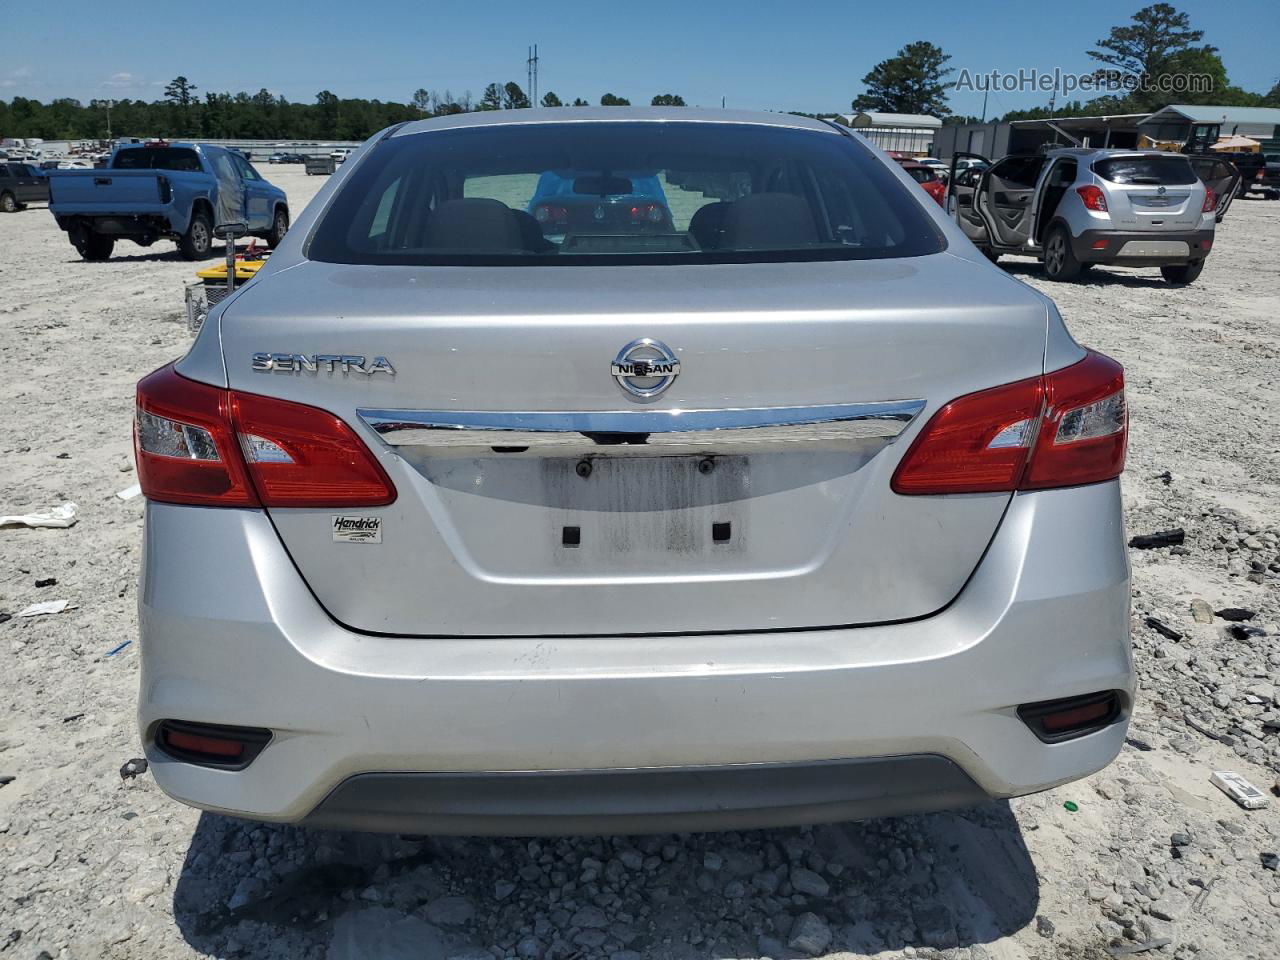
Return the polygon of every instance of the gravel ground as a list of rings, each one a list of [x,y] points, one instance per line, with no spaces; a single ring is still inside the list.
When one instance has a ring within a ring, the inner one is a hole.
[[[36,601],[66,599],[74,606],[58,615],[0,622],[0,781],[0,880],[0,959],[230,957],[324,958],[701,958],[829,955],[1005,960],[1108,957],[1116,947],[1148,947],[1147,956],[1208,960],[1272,960],[1280,943],[1280,876],[1265,855],[1280,852],[1280,800],[1256,812],[1243,811],[1208,783],[1210,771],[1229,767],[1268,789],[1280,770],[1280,546],[1280,203],[1236,202],[1199,283],[1172,289],[1153,272],[1102,268],[1078,285],[1048,285],[1030,261],[1008,261],[1011,274],[1054,295],[1077,338],[1125,362],[1133,422],[1125,498],[1131,535],[1184,527],[1184,545],[1134,552],[1134,651],[1143,686],[1128,746],[1116,763],[1093,778],[1039,795],[972,811],[797,830],[537,841],[402,838],[298,831],[201,814],[166,799],[147,776],[122,781],[119,766],[139,752],[133,714],[137,677],[136,647],[109,652],[134,635],[142,501],[114,497],[134,481],[128,434],[135,379],[186,349],[180,286],[193,272],[164,242],[146,251],[125,243],[109,263],[82,264],[42,208],[0,218],[0,358],[3,362],[0,513],[22,513],[70,500],[79,504],[80,522],[65,530],[0,529],[0,611],[12,614]],[[294,170],[270,169],[298,210],[321,182]],[[1230,606],[1256,613],[1235,625],[1212,613]]]

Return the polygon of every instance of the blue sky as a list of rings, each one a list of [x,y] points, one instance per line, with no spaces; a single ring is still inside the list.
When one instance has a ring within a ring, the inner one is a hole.
[[[459,3],[242,0],[236,4],[60,0],[52,4],[3,3],[6,44],[0,66],[0,96],[158,99],[167,80],[183,73],[203,91],[266,89],[308,103],[321,88],[344,96],[406,101],[417,87],[479,93],[488,82],[525,79],[526,46],[536,41],[541,52],[540,91],[553,90],[567,101],[578,95],[594,103],[607,91],[644,104],[657,92],[679,92],[690,104],[758,109],[847,111],[869,67],[914,39],[930,40],[952,55],[951,65],[974,73],[1025,68],[1086,72],[1093,66],[1084,51],[1144,4],[1075,0],[1066,3],[914,0],[910,3],[686,0],[680,3]],[[1280,5],[1273,0],[1175,2],[1222,52],[1232,84],[1264,92],[1280,78],[1280,58],[1275,51]],[[1046,102],[1044,93],[993,93],[988,112],[993,115]],[[983,94],[969,91],[951,96],[953,112],[980,114]],[[230,35],[221,50],[210,41]]]

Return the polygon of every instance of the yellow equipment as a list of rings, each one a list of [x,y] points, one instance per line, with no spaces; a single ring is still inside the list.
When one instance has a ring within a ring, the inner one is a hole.
[[[197,332],[207,317],[210,307],[221,301],[227,294],[227,265],[223,262],[196,271],[197,280],[186,284],[184,293],[189,327],[193,333]],[[256,250],[252,245],[245,253],[238,254],[235,264],[235,284],[237,288],[252,279],[266,262],[269,250]]]

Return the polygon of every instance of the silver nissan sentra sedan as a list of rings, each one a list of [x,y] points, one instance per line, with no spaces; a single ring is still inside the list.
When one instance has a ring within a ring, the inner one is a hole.
[[[213,308],[188,354],[137,385],[136,449],[147,509],[141,616],[140,730],[158,784],[181,802],[250,819],[374,831],[519,835],[743,828],[921,812],[1030,793],[1093,773],[1118,754],[1132,706],[1128,574],[1119,491],[1127,424],[1121,366],[1075,343],[1051,301],[995,268],[895,164],[847,129],[782,114],[611,108],[503,111],[412,122],[376,134],[332,176],[255,279]]]

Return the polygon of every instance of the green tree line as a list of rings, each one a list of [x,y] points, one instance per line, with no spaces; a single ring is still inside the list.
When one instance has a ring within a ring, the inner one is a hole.
[[[1138,10],[1127,23],[1114,27],[1086,53],[1098,66],[1092,75],[1116,86],[1116,90],[1085,101],[1063,102],[1030,109],[1011,111],[990,121],[1035,119],[1057,115],[1097,115],[1153,112],[1170,103],[1217,104],[1236,106],[1280,106],[1280,80],[1266,93],[1250,92],[1232,84],[1217,47],[1202,43],[1204,31],[1192,28],[1189,15],[1162,1]],[[953,86],[951,56],[929,41],[917,41],[904,46],[896,55],[876,64],[862,79],[866,90],[851,102],[852,110],[934,115],[949,123],[978,122],[978,117],[953,116],[948,104],[948,92]],[[1210,79],[1207,89],[1176,91],[1172,79],[1196,74]]]
[[[126,136],[141,136],[180,139],[361,140],[392,124],[428,117],[487,110],[528,108],[531,100],[517,83],[490,84],[476,101],[468,90],[456,96],[452,91],[416,90],[407,103],[360,99],[343,99],[327,89],[317,94],[313,103],[292,102],[263,88],[256,93],[204,93],[188,78],[179,76],[166,87],[164,98],[158,101],[93,99],[86,104],[68,97],[47,103],[23,97],[0,101],[0,137],[84,140]],[[567,105],[552,91],[539,98],[542,107],[586,106],[588,101],[577,98]],[[685,106],[684,100],[677,94],[666,93],[653,96],[652,105]],[[602,106],[630,105],[627,99],[607,92],[599,101]]]

